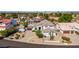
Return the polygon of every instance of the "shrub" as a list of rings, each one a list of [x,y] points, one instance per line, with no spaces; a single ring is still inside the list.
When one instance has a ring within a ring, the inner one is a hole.
[[[36,34],[39,38],[43,38],[43,35],[41,31],[39,29],[38,31],[37,29]]]
[[[50,36],[50,40],[54,40],[54,36]]]
[[[79,35],[79,32],[74,32],[78,35]]]
[[[19,39],[20,35],[16,34],[16,35],[15,39]]]
[[[64,37],[63,35],[62,39],[68,41],[70,41],[70,38],[68,37]]]
[[[69,37],[64,37],[63,35],[62,40],[63,38],[62,42],[70,44],[68,43],[73,43],[71,42]]]
[[[3,37],[7,37],[12,34],[17,32],[17,30],[5,29],[7,30],[0,31],[0,33]]]
[[[36,30],[32,30],[32,32],[36,32]]]
[[[61,22],[71,22],[72,18],[72,14],[64,14],[61,16],[60,17],[58,21]]]
[[[26,27],[28,26],[28,22],[23,22],[23,26]]]

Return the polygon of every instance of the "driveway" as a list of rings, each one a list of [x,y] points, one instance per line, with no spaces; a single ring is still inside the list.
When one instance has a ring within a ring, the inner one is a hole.
[[[33,43],[42,43],[42,39],[37,37],[35,33],[36,32],[33,32],[29,30],[28,29],[25,33],[25,37],[21,39],[15,40],[14,38],[14,41],[26,42]]]
[[[14,41],[27,43],[42,44],[53,45],[67,45],[63,43],[62,44],[62,39],[60,38],[64,35],[63,34],[59,33],[58,34],[54,39],[55,40],[51,40],[42,38],[38,38],[36,34],[35,33],[35,32],[30,31],[32,30],[27,30],[25,33],[25,37],[21,39],[16,40],[16,39],[11,40]],[[64,36],[67,36],[71,38],[72,44],[67,44],[70,45],[79,45],[79,36],[77,35],[72,34],[74,35],[68,35],[70,34]]]

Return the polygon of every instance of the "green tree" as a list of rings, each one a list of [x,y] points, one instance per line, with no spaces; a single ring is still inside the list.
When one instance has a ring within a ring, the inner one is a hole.
[[[0,35],[4,36],[2,37],[7,37],[12,34],[17,32],[17,30],[5,29],[7,30],[0,31]]]
[[[48,14],[44,14],[44,18],[48,20]]]
[[[18,16],[19,15],[15,14],[10,15],[14,18],[18,18]]]
[[[18,18],[18,14],[9,14],[5,17],[10,18]]]
[[[62,16],[62,13],[56,13],[54,14],[58,17]]]
[[[28,26],[28,22],[23,22],[23,26],[26,27]]]
[[[0,15],[5,17],[5,13],[4,13],[0,14]]]
[[[38,31],[35,31],[37,36],[40,38],[43,38],[43,34],[40,30],[36,30]]]
[[[71,22],[72,18],[73,18],[72,15],[73,14],[63,14],[59,19],[58,21],[61,22]]]

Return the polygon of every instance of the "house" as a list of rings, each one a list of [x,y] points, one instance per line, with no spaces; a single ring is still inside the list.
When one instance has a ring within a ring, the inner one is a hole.
[[[48,20],[44,20],[40,22],[35,24],[32,30],[41,30],[44,36],[50,36],[50,33],[53,33],[56,37],[55,33],[56,35],[55,30],[55,25],[49,21]]]
[[[1,14],[0,16],[0,20],[4,18]]]
[[[11,21],[12,25],[17,25],[17,19],[12,19]]]
[[[47,18],[54,21],[58,21],[59,17],[54,16],[50,16]]]
[[[37,23],[42,21],[43,20],[44,20],[42,17],[38,16],[34,18],[33,17],[34,22],[36,22]]]
[[[33,30],[43,30],[49,28],[53,28],[53,26],[54,24],[47,20],[44,20],[38,23],[35,23],[34,26]]]
[[[3,30],[8,29],[12,27],[12,23],[11,25],[12,20],[10,19],[2,19],[4,20],[0,20],[0,31]]]
[[[28,24],[28,25],[27,29],[30,30],[32,30],[34,26],[33,24]]]
[[[58,31],[59,29],[61,33],[66,34],[72,34],[76,32],[76,31],[79,32],[79,24],[75,22],[71,23],[58,23],[57,27]]]

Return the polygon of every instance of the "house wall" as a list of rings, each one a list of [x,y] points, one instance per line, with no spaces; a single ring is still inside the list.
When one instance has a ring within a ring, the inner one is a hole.
[[[49,37],[50,37],[49,33],[43,33],[44,36]]]
[[[44,30],[49,28],[54,29],[54,27],[47,26],[37,26],[35,27],[34,26],[32,30],[35,30],[35,28],[38,30],[39,30],[39,27],[42,29],[40,30]]]
[[[63,33],[63,30],[60,30],[61,33]]]
[[[43,26],[43,29],[48,29],[49,28],[54,29],[53,25],[52,27],[48,26]]]
[[[43,31],[43,35],[47,37],[50,37],[50,33],[49,32],[45,33]],[[56,33],[53,33],[53,36],[56,36]]]
[[[8,29],[12,27],[12,24],[7,24],[6,27]]]
[[[5,28],[0,28],[0,31],[7,29]]]
[[[76,32],[73,30],[61,30],[59,31],[63,34],[74,34]]]
[[[36,26],[38,27],[33,27],[32,31],[33,30],[39,30],[39,27],[42,28],[40,30],[44,29],[42,27],[42,26]]]
[[[6,25],[2,23],[0,23],[0,31],[3,30],[7,29],[6,28]]]
[[[3,30],[11,28],[13,26],[9,23],[10,24],[6,24],[2,23],[1,25],[0,23],[0,31]]]

